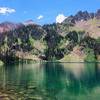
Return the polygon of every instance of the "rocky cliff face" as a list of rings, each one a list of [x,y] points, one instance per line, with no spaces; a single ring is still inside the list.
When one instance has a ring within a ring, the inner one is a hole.
[[[89,13],[86,11],[80,11],[76,14],[73,16],[72,15],[65,19],[64,23],[63,21],[64,24],[68,23],[72,23],[74,25],[69,29],[71,30],[82,31],[86,31],[84,32],[88,33],[89,36],[95,38],[96,38],[100,37],[100,9],[98,9],[97,12],[93,13]]]
[[[98,12],[95,14],[95,16],[98,20],[99,18],[100,20],[100,9],[96,11]]]
[[[86,11],[81,11],[77,12],[74,16],[72,15],[67,18],[66,18],[64,22],[68,21],[69,22],[73,22],[74,23],[78,21],[87,21],[94,18],[99,19],[100,19],[100,9],[98,9],[96,13],[89,13]]]

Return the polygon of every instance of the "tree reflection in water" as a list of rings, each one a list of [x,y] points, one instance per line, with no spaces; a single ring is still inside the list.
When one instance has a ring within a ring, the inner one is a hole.
[[[99,96],[100,94],[100,64],[98,63],[52,63],[48,62],[46,63],[41,63],[27,64],[11,65],[5,66],[0,68],[0,88],[2,87],[3,89],[14,88],[17,90],[24,90],[28,91],[28,88],[34,86],[36,87],[36,89],[33,93],[32,95],[34,95],[34,92],[37,92],[37,94],[45,96],[43,95],[46,93],[46,96],[52,100],[80,100],[80,98],[83,100],[87,98],[88,97],[89,99],[96,98],[100,98]],[[44,91],[45,93],[43,93]]]

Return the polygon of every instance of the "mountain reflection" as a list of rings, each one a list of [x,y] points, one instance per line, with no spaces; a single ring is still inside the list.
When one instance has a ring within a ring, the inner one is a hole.
[[[69,99],[76,97],[78,98],[81,95],[88,95],[92,93],[93,92],[98,90],[100,94],[100,64],[98,63],[52,63],[48,62],[46,63],[41,63],[29,64],[25,64],[11,65],[0,67],[0,88],[7,89],[14,86],[14,88],[19,89],[26,89],[30,86],[28,85],[33,85],[37,87],[39,91],[45,91],[52,100],[64,100]]]

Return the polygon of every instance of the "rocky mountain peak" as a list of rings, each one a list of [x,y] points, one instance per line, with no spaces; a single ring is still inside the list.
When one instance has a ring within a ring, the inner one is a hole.
[[[6,32],[12,30],[13,30],[20,27],[21,26],[23,25],[20,23],[15,23],[6,21],[1,23],[0,24],[0,33]]]
[[[100,9],[98,9],[95,16],[96,16],[97,19],[100,19]]]
[[[63,23],[70,23],[70,22],[75,24],[75,22],[82,21],[88,21],[90,19],[97,18],[95,19],[100,19],[100,9],[98,9],[96,13],[92,12],[93,13],[90,13],[86,11],[78,11],[74,16],[72,15],[66,18]]]
[[[28,20],[23,23],[25,26],[30,25],[36,24],[32,21],[34,20]]]

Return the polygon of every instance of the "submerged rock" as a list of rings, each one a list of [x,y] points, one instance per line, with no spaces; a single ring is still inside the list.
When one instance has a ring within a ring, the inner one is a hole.
[[[28,89],[36,89],[38,87],[34,86],[29,86]]]
[[[42,97],[38,96],[32,96],[27,99],[29,100],[43,100]]]
[[[0,60],[0,66],[3,66],[4,65],[3,61]]]

